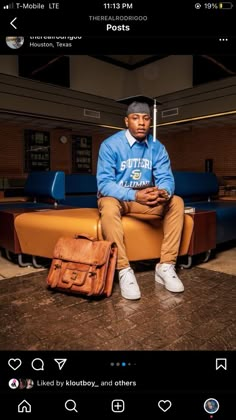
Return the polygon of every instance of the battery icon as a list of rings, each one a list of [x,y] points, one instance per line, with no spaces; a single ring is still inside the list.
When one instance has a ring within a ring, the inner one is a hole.
[[[220,3],[219,4],[219,9],[230,10],[233,8],[233,3],[231,2],[222,2]]]

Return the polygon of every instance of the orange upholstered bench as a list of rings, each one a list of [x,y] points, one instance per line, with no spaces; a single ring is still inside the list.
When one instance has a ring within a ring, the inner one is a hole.
[[[98,239],[102,239],[102,235],[99,211],[95,208],[72,208],[72,209],[39,211],[37,212],[29,212],[18,215],[15,219],[15,229],[22,253],[41,257],[52,258],[54,246],[59,237],[64,235],[69,236],[73,236],[79,233],[85,233]],[[161,245],[163,237],[162,222],[155,216],[140,215],[140,219],[132,215],[127,215],[122,218],[122,222],[124,227],[127,252],[130,261],[135,261],[159,258]],[[187,255],[193,229],[193,218],[189,215],[185,214],[185,219],[180,248],[179,255]]]

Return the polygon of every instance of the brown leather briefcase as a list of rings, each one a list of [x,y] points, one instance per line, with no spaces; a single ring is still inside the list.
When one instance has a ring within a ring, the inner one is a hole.
[[[111,296],[117,258],[117,248],[116,244],[105,240],[96,240],[84,234],[79,234],[74,237],[61,237],[57,242],[54,249],[53,258],[47,278],[47,284],[52,289],[68,293],[79,294],[90,296],[96,296],[103,295],[107,297]]]

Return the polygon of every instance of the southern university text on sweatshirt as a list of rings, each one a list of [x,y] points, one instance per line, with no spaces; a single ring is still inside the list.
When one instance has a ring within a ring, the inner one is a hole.
[[[109,196],[126,201],[135,201],[136,190],[146,188],[150,186],[156,186],[161,189],[165,189],[171,196],[174,192],[174,178],[171,168],[169,156],[163,144],[157,140],[154,142],[151,134],[148,135],[146,140],[140,143],[133,138],[128,130],[122,130],[103,141],[100,147],[98,158],[97,173],[98,197],[105,196]]]

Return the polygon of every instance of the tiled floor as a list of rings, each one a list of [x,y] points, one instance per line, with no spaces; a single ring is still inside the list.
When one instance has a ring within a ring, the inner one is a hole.
[[[236,275],[226,274],[222,271],[207,270],[207,262],[203,268],[196,266],[189,269],[177,270],[185,286],[185,292],[180,294],[170,293],[154,281],[154,268],[152,264],[138,265],[134,266],[143,297],[138,301],[127,301],[121,297],[118,285],[115,280],[112,297],[103,299],[88,299],[78,296],[73,296],[53,292],[47,289],[46,284],[47,269],[42,270],[29,268],[32,272],[22,276],[17,275],[19,268],[15,268],[14,277],[0,281],[0,350],[236,350]],[[225,256],[223,262],[227,261]]]
[[[236,275],[236,247],[225,249],[221,250],[213,255],[208,262],[202,264],[195,261],[198,267],[220,272],[228,274]],[[37,269],[31,266],[21,267],[17,264],[10,261],[4,257],[0,254],[0,280],[9,278],[16,277],[32,273],[36,273],[45,269],[43,268]]]

